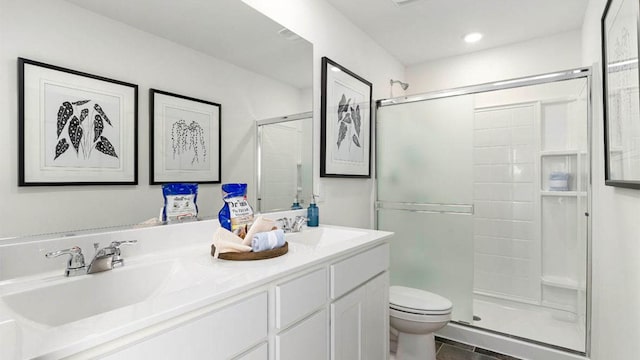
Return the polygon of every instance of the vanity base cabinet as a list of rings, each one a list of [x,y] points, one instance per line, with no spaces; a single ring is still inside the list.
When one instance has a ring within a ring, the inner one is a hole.
[[[387,359],[388,353],[388,296],[389,278],[386,271],[331,304],[331,360],[368,360]]]
[[[267,292],[262,292],[187,322],[148,338],[102,358],[111,360],[152,359],[187,359],[191,360],[202,359],[228,359],[250,349],[266,339],[268,334],[267,313]],[[267,358],[258,356],[264,351],[259,346],[257,354],[248,353],[246,359]]]
[[[389,244],[385,244],[321,263],[257,287],[253,289],[254,295],[226,299],[227,305],[212,305],[132,334],[129,338],[101,345],[90,352],[85,353],[86,357],[114,360],[145,359],[190,359],[279,360],[386,360],[388,356],[388,333]]]
[[[389,253],[389,244],[383,244],[337,262],[330,266],[331,281],[331,297],[334,301],[331,305],[331,360],[367,360],[388,359],[388,339],[389,327],[388,323]]]
[[[390,281],[388,272],[385,272],[368,282],[365,286],[365,291],[364,318],[365,322],[364,331],[364,359],[370,360],[383,359],[387,359],[389,352],[389,291]]]

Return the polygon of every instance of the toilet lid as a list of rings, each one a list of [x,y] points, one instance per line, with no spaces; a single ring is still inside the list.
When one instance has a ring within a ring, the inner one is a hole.
[[[439,295],[418,289],[400,286],[390,286],[390,306],[398,310],[419,313],[440,313],[449,312],[452,308],[453,305],[451,301]]]

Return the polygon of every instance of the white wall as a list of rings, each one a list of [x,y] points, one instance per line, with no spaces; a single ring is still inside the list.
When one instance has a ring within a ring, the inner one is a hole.
[[[580,67],[581,43],[580,31],[576,30],[551,36],[458,56],[440,59],[408,67],[406,71],[406,79],[410,84],[407,93],[414,94],[489,82]]]
[[[373,99],[386,98],[389,93],[389,78],[404,78],[404,70],[403,66],[334,8],[323,0],[244,0],[244,1],[314,44],[314,103],[313,107],[314,117],[314,162],[319,164],[321,57],[326,56],[373,83]],[[319,182],[319,166],[315,164],[314,173],[316,192],[320,192],[320,219],[322,223],[337,224],[361,227],[372,227],[372,203],[374,187],[374,180],[321,178]]]
[[[4,204],[0,207],[0,237],[25,233],[36,233],[120,224],[131,224],[156,216],[163,202],[160,186],[149,186],[148,93],[151,87],[222,104],[222,182],[248,182],[251,197],[255,195],[254,174],[255,163],[254,120],[308,111],[308,102],[302,103],[301,96],[308,93],[255,74],[177,44],[92,13],[65,2],[52,0],[0,0],[0,155],[0,196]],[[17,129],[18,125],[17,92],[17,57],[23,57],[139,85],[138,109],[138,186],[102,186],[18,188],[17,183]],[[215,215],[222,204],[219,185],[201,185],[199,203],[201,214]]]
[[[607,0],[590,0],[583,26],[583,65],[593,65],[594,74],[593,91],[593,195],[592,282],[593,291],[592,308],[592,360],[635,359],[640,353],[640,291],[640,220],[640,191],[604,186],[604,144],[602,110],[602,82],[600,52],[600,20]]]

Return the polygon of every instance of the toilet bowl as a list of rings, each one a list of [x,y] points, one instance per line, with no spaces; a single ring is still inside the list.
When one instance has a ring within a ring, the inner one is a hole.
[[[390,326],[398,332],[398,341],[396,355],[396,360],[436,360],[434,332],[445,326],[451,319],[452,303],[446,298],[423,290],[400,286],[390,286]]]

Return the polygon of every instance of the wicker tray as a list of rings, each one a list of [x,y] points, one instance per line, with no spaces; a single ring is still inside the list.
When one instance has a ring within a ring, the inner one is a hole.
[[[260,260],[272,258],[284,255],[288,252],[288,242],[286,242],[282,247],[270,250],[259,252],[253,253],[255,252],[236,253],[232,252],[226,253],[220,253],[218,257],[220,259],[226,260],[243,261]],[[211,244],[211,255],[214,256],[215,254],[215,246]]]

